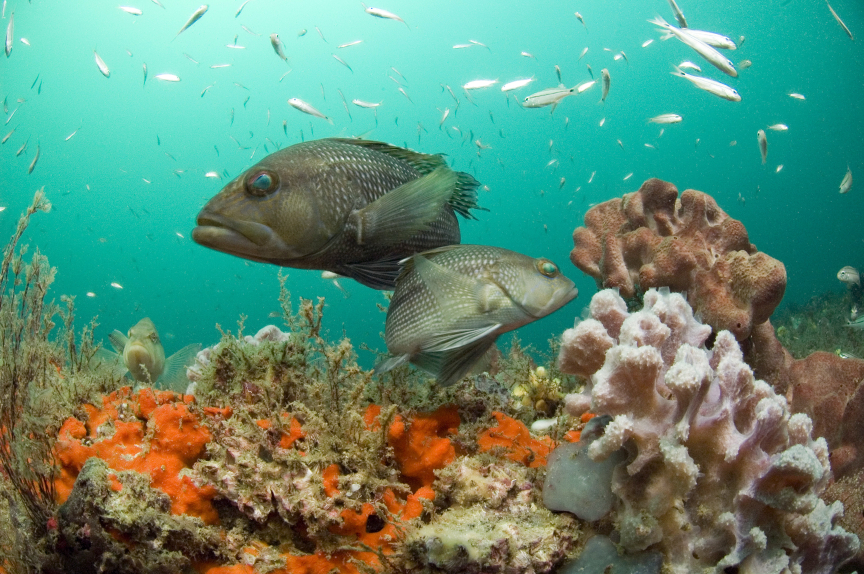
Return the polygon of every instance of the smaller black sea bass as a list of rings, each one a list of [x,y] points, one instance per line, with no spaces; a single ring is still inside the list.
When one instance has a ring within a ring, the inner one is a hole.
[[[192,239],[199,244],[243,258],[289,267],[332,271],[376,289],[393,289],[400,269],[399,261],[418,252],[441,246],[459,243],[461,235],[455,213],[473,219],[469,210],[477,207],[477,181],[468,174],[451,170],[440,155],[428,155],[378,142],[347,139],[323,139],[295,145],[271,154],[230,183],[204,206],[198,216]]]
[[[544,258],[534,258],[501,248],[478,245],[456,245],[443,247],[415,255],[406,261],[402,272],[399,276],[386,318],[385,339],[388,349],[395,356],[376,366],[376,373],[386,372],[408,361],[435,376],[439,384],[446,386],[458,382],[494,343],[498,336],[548,315],[568,303],[578,295],[573,281],[563,276],[555,264]]]

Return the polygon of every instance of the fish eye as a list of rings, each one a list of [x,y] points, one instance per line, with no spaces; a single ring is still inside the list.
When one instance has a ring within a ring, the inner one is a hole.
[[[546,260],[540,260],[537,264],[537,268],[539,272],[545,276],[552,278],[558,275],[559,270],[555,264],[550,261]]]
[[[260,171],[250,177],[246,183],[246,188],[249,193],[257,197],[264,197],[272,193],[278,189],[279,185],[279,181],[278,177],[275,173],[268,171]]]

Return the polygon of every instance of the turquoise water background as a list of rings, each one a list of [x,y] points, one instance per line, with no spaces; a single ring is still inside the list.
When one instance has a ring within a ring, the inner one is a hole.
[[[788,284],[784,305],[842,287],[835,274],[843,265],[864,266],[864,155],[864,57],[864,5],[854,0],[835,0],[832,5],[857,37],[851,42],[821,0],[680,1],[691,27],[747,38],[737,51],[723,53],[736,63],[749,58],[754,64],[735,79],[725,76],[676,39],[663,42],[647,20],[658,14],[675,23],[666,0],[425,2],[389,0],[373,5],[400,15],[408,24],[371,17],[356,0],[307,2],[251,0],[235,19],[240,2],[213,2],[201,21],[174,37],[200,2],[131,0],[144,14],[132,16],[108,1],[8,0],[1,35],[14,9],[16,38],[10,59],[0,55],[0,96],[16,114],[0,132],[16,131],[0,149],[0,237],[7,237],[37,188],[44,186],[54,210],[35,216],[25,238],[59,268],[54,293],[75,295],[80,324],[98,314],[100,339],[149,315],[161,332],[168,354],[191,342],[217,342],[216,323],[233,330],[240,314],[248,315],[246,333],[275,321],[267,315],[278,310],[277,267],[234,258],[193,244],[190,237],[199,208],[225,184],[264,156],[265,137],[282,147],[314,138],[359,135],[428,153],[446,153],[453,168],[470,172],[489,189],[481,191],[479,221],[462,222],[463,243],[487,243],[555,260],[580,289],[579,297],[563,310],[518,332],[523,340],[545,350],[546,340],[570,326],[595,291],[594,283],[568,262],[572,233],[589,206],[637,189],[650,176],[710,193],[729,214],[745,223],[752,243],[787,266]],[[330,333],[384,351],[382,295],[343,278],[347,298],[318,272],[287,269],[292,297],[327,296],[325,324]],[[568,88],[590,79],[589,63],[597,80],[605,67],[613,78],[606,104],[600,104],[600,84],[551,108],[523,109],[514,100],[557,84],[556,64]],[[700,65],[704,75],[736,87],[744,101],[734,104],[701,91],[669,72],[684,59]],[[789,125],[788,132],[768,132],[768,163],[762,166],[755,132],[777,122]],[[335,120],[333,125],[287,106],[293,96],[307,101]],[[470,102],[460,86],[475,79],[499,79],[497,86],[472,92]],[[645,120],[662,113],[679,113],[684,121],[664,129]],[[508,81],[534,76],[536,81],[506,98],[499,88]],[[860,181],[847,196],[837,192],[848,165]],[[270,46],[269,35],[278,32],[290,61],[284,63]],[[382,103],[377,114],[350,104],[353,98]],[[112,70],[103,78],[94,61],[94,48]],[[32,175],[27,173],[38,143],[42,153]],[[177,74],[178,84],[154,79],[160,73]],[[205,178],[204,173],[225,170],[229,178]],[[370,366],[375,357],[361,350],[361,363]],[[444,85],[450,85],[459,100],[458,109]],[[453,49],[472,40],[488,45]],[[790,91],[806,95],[804,102],[788,97]],[[349,64],[353,72],[332,58],[334,53]],[[337,89],[348,99],[350,119]],[[443,109],[452,110],[439,130]],[[622,49],[629,61],[612,59]],[[143,86],[142,62],[150,76]],[[582,13],[587,29],[573,15]]]

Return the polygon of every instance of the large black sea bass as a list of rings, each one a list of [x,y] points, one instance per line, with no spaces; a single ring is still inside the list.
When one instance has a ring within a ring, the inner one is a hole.
[[[468,174],[451,170],[440,155],[428,155],[378,142],[349,139],[323,139],[294,145],[268,156],[234,180],[206,204],[198,216],[192,239],[201,245],[247,259],[289,267],[332,271],[376,289],[393,289],[400,269],[399,261],[417,252],[460,242],[460,232],[455,213],[473,219],[469,210],[477,207],[477,181]]]
[[[408,361],[433,375],[444,386],[458,382],[492,346],[499,335],[544,317],[562,307],[578,295],[574,282],[563,276],[554,262],[544,258],[534,258],[501,248],[481,245],[457,245],[439,248],[415,255],[405,262],[388,309],[385,331],[385,343],[393,357],[376,366],[376,373],[383,373]]]

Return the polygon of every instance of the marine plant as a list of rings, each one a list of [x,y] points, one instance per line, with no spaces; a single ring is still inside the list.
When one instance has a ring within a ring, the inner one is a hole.
[[[76,406],[96,392],[106,390],[112,383],[110,377],[92,375],[89,364],[96,351],[92,336],[95,320],[84,326],[78,338],[74,331],[74,298],[64,296],[65,310],[47,296],[57,270],[38,249],[27,259],[28,246],[19,243],[33,215],[52,209],[42,188],[36,192],[30,205],[20,217],[15,230],[4,249],[0,275],[0,496],[0,566],[10,572],[29,572],[35,570],[43,555],[50,522],[57,508],[54,480],[56,465],[53,451],[54,439],[62,421]]]
[[[864,358],[864,338],[860,330],[848,327],[847,323],[850,319],[850,309],[854,309],[854,301],[849,291],[841,292],[826,292],[813,297],[805,303],[786,305],[779,309],[772,321],[775,326],[778,338],[783,345],[795,358],[800,359],[816,351],[825,351],[855,358]]]

